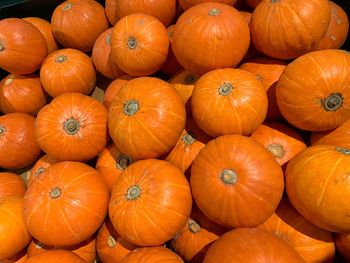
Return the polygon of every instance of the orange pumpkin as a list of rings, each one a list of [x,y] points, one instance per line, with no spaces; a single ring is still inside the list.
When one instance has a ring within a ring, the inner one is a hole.
[[[259,228],[267,231],[291,245],[306,262],[319,262],[332,263],[335,255],[335,248],[332,233],[322,229],[312,224],[297,212],[289,202],[287,198],[284,198],[279,205],[275,213],[263,224],[259,226]]]
[[[135,76],[143,76],[150,75],[161,69],[161,68],[167,59],[169,46],[169,38],[167,34],[167,30],[161,22],[155,18],[149,15],[140,13],[138,14],[131,14],[119,20],[112,30],[111,41],[111,58],[121,70],[130,75]]]
[[[112,79],[114,79],[122,75],[123,75],[123,73],[112,60],[110,54],[111,52],[110,41],[112,29],[110,28],[105,31],[97,38],[93,47],[92,54],[92,60],[96,68],[96,70],[106,77]]]
[[[32,115],[36,115],[39,110],[46,104],[47,98],[46,94],[42,88],[39,76],[33,75],[28,75],[24,76],[11,74],[6,77],[0,82],[0,109],[3,113],[7,113],[20,112]]]
[[[18,196],[23,197],[26,190],[26,186],[24,182],[21,178],[21,177],[14,173],[8,172],[0,172],[0,200],[11,196]]]
[[[348,232],[344,233],[340,233],[335,235],[335,242],[336,248],[339,253],[343,259],[347,261],[347,262],[350,261],[350,236]]]
[[[0,67],[9,72],[15,74],[29,74],[33,73],[40,68],[41,64],[47,55],[47,45],[43,36],[37,28],[30,23],[19,18],[5,18],[0,21]]]
[[[169,249],[164,247],[159,246],[157,247],[152,247],[138,248],[133,251],[126,256],[122,261],[119,262],[124,263],[136,263],[140,262],[145,263],[160,263],[164,262],[171,263],[183,263],[184,261],[176,254]]]
[[[172,46],[174,54],[179,63],[187,70],[200,75],[212,70],[220,68],[233,67],[237,65],[242,59],[248,50],[250,39],[249,28],[243,16],[233,7],[220,3],[207,2],[197,5],[183,13],[177,21],[174,33],[172,39]]]
[[[95,87],[96,79],[96,73],[92,61],[87,55],[76,49],[62,49],[53,52],[46,58],[40,70],[40,78],[44,89],[51,97],[55,97],[64,93],[71,92],[78,92],[86,95],[90,94]]]
[[[269,233],[263,230],[255,228],[238,228],[226,233],[213,243],[209,249],[204,259],[203,263],[213,263],[252,262],[257,263],[272,262],[295,263],[302,263],[304,261],[293,248],[283,241]]]
[[[263,0],[254,10],[250,25],[253,44],[258,50],[269,57],[281,59],[292,59],[311,51],[321,40],[326,33],[330,20],[331,14],[328,0]]]
[[[134,244],[142,246],[154,246],[161,245],[173,237],[184,227],[191,212],[192,200],[190,187],[185,177],[180,170],[168,162],[161,160],[149,159],[136,162],[128,167],[124,171],[118,179],[114,186],[109,206],[109,215],[112,223],[115,229],[120,235],[124,239]],[[142,228],[142,235],[138,234]]]
[[[27,175],[27,183],[29,187],[33,181],[42,173],[49,167],[56,163],[57,163],[57,161],[49,155],[46,154],[39,159],[37,161],[31,169]]]
[[[268,105],[267,96],[264,87],[261,83],[252,73],[238,69],[227,68],[225,69],[220,69],[209,72],[202,76],[196,83],[192,95],[192,112],[194,119],[200,128],[208,134],[214,137],[226,134],[236,134],[250,135],[265,119]]]
[[[78,49],[84,52],[91,51],[95,42],[99,35],[105,31],[108,27],[108,22],[104,12],[104,8],[97,1],[83,0],[68,0],[57,6],[54,11],[51,18],[51,25],[53,33],[58,42],[64,47]]]
[[[133,77],[126,75],[123,76],[118,78],[117,78],[110,83],[106,89],[104,95],[103,103],[104,105],[107,109],[107,111],[112,103],[112,102],[122,86],[123,86]]]
[[[180,7],[184,10],[190,9],[189,8],[202,3],[207,2],[216,2],[225,4],[233,6],[237,0],[179,0]]]
[[[31,238],[27,230],[23,220],[22,210],[23,208],[23,197],[9,197],[0,201],[0,219],[1,223],[0,234],[0,261],[5,260],[15,256],[23,249],[27,246],[31,240]]]
[[[181,232],[174,237],[171,242],[171,247],[182,257],[186,260],[195,263],[195,262],[202,263],[204,257],[210,244],[215,241],[219,237],[217,235],[208,231],[200,226],[195,220],[189,219],[186,225]]]
[[[85,263],[87,262],[74,253],[69,251],[61,250],[52,250],[39,254],[35,255],[27,259],[26,263],[55,263],[59,262],[70,263]]]
[[[185,108],[178,93],[166,82],[156,78],[147,77],[131,79],[126,85],[121,88],[109,109],[108,123],[110,135],[118,148],[124,153],[135,159],[154,158],[158,157],[168,152],[177,142],[185,126],[185,121],[186,117]]]
[[[350,187],[348,183],[350,171],[349,172],[350,162],[350,150],[339,147],[323,145],[310,147],[298,154],[289,162],[285,173],[286,181],[286,189],[289,199],[294,207],[309,221],[318,226],[329,231],[336,232],[343,232],[350,231],[350,220],[348,212],[350,208]]]
[[[176,0],[165,0],[161,1],[147,0],[136,1],[124,0],[106,0],[105,5],[105,11],[109,21],[113,26],[122,18],[131,14],[138,13],[142,13],[150,15],[156,18],[166,26],[172,21],[175,15],[176,7]]]
[[[270,153],[262,146],[250,138],[240,135],[225,135],[217,138],[211,141],[199,152],[192,165],[190,180],[193,198],[201,211],[211,220],[219,224],[230,228],[245,227],[253,227],[262,223],[273,214],[278,204],[282,197],[284,186],[283,173],[281,168]]]
[[[98,256],[102,263],[117,263],[121,261],[124,257],[132,251],[138,247],[130,243],[120,237],[113,227],[109,219],[107,219],[99,231],[97,235],[96,242],[96,248]]]
[[[36,140],[35,134],[35,130],[34,126],[35,118],[30,115],[22,113],[10,113],[0,117],[0,147],[2,154],[0,154],[0,167],[4,168],[13,169],[22,168],[32,163],[37,160],[40,154],[40,149]]]
[[[36,178],[26,192],[24,199],[24,218],[28,231],[39,241],[44,244],[52,246],[74,246],[84,241],[93,235],[96,230],[101,226],[106,216],[109,197],[108,189],[100,174],[94,169],[85,164],[77,162],[62,162],[53,165],[46,170]]]
[[[48,50],[48,54],[58,49],[58,45],[56,40],[53,35],[50,22],[48,22],[48,21],[38,17],[25,17],[27,18],[23,18],[23,20],[27,21],[34,25],[42,34],[45,39],[47,46]]]
[[[86,161],[93,158],[105,148],[107,141],[107,112],[104,106],[94,99],[90,97],[77,93],[64,93],[51,101],[51,103],[42,108],[37,115],[36,124],[36,137],[41,149],[57,161],[69,160],[76,161]]]

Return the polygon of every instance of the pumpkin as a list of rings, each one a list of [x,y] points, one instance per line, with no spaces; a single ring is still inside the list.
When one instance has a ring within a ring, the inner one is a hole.
[[[185,173],[190,166],[197,155],[207,142],[209,142],[212,138],[203,132],[196,124],[193,119],[187,119],[185,128],[177,143],[167,156],[165,159],[171,163],[176,166],[184,173]]]
[[[59,262],[72,263],[85,263],[87,262],[74,253],[69,251],[63,250],[52,250],[39,254],[35,255],[27,259],[26,263],[55,263]]]
[[[333,129],[338,127],[350,118],[350,90],[349,86],[350,82],[350,54],[340,50],[322,50],[311,52],[302,56],[290,63],[286,68],[279,80],[276,89],[276,96],[277,104],[283,116],[289,123],[298,128],[310,131],[323,131]]]
[[[343,232],[350,231],[350,220],[348,215],[350,200],[348,200],[350,189],[348,182],[350,173],[349,169],[350,165],[350,150],[345,148],[323,145],[319,145],[310,147],[295,156],[288,164],[285,172],[286,182],[286,190],[290,201],[300,214],[312,223],[326,230],[334,232]]]
[[[48,54],[58,49],[58,45],[56,40],[53,35],[50,22],[47,21],[47,20],[37,17],[26,17],[22,19],[29,22],[33,25],[41,32],[46,42],[48,50]]]
[[[5,260],[15,256],[23,249],[27,246],[31,240],[31,238],[25,226],[22,216],[23,202],[23,198],[14,196],[0,200],[0,219],[1,223],[0,234],[0,261]]]
[[[51,103],[42,108],[37,115],[35,132],[38,144],[43,151],[58,161],[70,160],[73,161],[86,161],[93,158],[105,148],[107,141],[107,112],[104,106],[94,99],[85,95],[77,93],[64,93],[51,101]]]
[[[124,0],[106,0],[105,5],[105,11],[109,21],[113,26],[122,18],[129,15],[136,13],[142,13],[147,14],[156,18],[166,26],[170,24],[173,19],[175,15],[176,7],[176,0],[165,0],[161,1],[147,0],[136,1]]]
[[[37,160],[40,154],[40,149],[36,140],[34,124],[36,119],[30,115],[22,113],[10,113],[0,117],[0,147],[2,154],[0,154],[0,167],[10,169],[16,169],[25,167]]]
[[[83,0],[68,0],[57,6],[54,11],[51,18],[51,25],[54,36],[63,47],[68,48],[78,49],[84,52],[91,51],[96,40],[101,33],[108,29],[108,22],[104,12],[104,8],[97,1]]]
[[[112,102],[122,86],[123,86],[133,77],[126,75],[123,76],[118,78],[117,78],[110,83],[106,89],[104,94],[103,103],[104,105],[107,109],[107,111],[112,103]]]
[[[113,227],[108,217],[105,222],[100,229],[97,235],[96,242],[96,248],[98,256],[102,263],[117,263],[121,261],[124,257],[132,251],[138,247],[130,243],[120,237]]]
[[[23,180],[17,174],[9,172],[0,172],[0,200],[11,196],[18,196],[23,197],[26,190],[26,186]]]
[[[250,26],[253,43],[257,50],[270,57],[281,59],[290,59],[298,57],[312,50],[321,41],[327,30],[330,20],[331,14],[328,0],[263,0],[254,10],[251,21]]]
[[[114,185],[118,178],[124,170],[136,160],[127,155],[122,153],[115,145],[116,144],[112,143],[106,147],[101,153],[98,157],[96,164],[96,169],[100,172],[108,186],[110,192],[112,192]]]
[[[343,8],[332,1],[329,1],[331,13],[331,19],[326,33],[320,42],[315,48],[316,50],[338,48],[342,47],[345,42],[346,41],[349,29],[349,20],[346,12],[342,9]]]
[[[349,233],[347,232],[345,233],[340,233],[335,235],[335,243],[337,251],[341,256],[341,257],[347,261],[349,261],[350,259],[350,242]]]
[[[262,84],[252,73],[239,69],[225,68],[211,71],[202,76],[196,83],[192,95],[192,114],[194,119],[200,128],[208,134],[214,137],[227,134],[238,134],[249,135],[265,120],[268,104],[267,96]]]
[[[121,88],[109,109],[108,122],[109,131],[113,141],[121,151],[135,159],[154,158],[158,157],[168,152],[177,142],[185,126],[185,121],[186,117],[185,108],[178,93],[166,82],[156,78],[150,77],[143,77],[130,80],[126,85]]]
[[[295,155],[303,150],[307,147],[298,133],[293,130],[287,126],[283,126],[282,131],[277,130],[272,127],[269,127],[267,123],[267,125],[261,125],[254,131],[250,137],[255,140],[261,144],[273,155],[275,159],[281,166],[291,160]]]
[[[19,18],[5,18],[0,21],[0,67],[9,72],[15,74],[29,74],[33,73],[40,68],[41,64],[47,55],[47,45],[43,36],[37,28],[30,23]]]
[[[263,230],[256,228],[238,228],[226,233],[214,242],[210,247],[204,259],[203,263],[218,263],[216,262],[224,263],[239,262],[254,263],[272,262],[295,263],[300,263],[305,261],[301,258],[293,248],[283,241],[269,233]]]
[[[57,161],[49,155],[46,154],[39,159],[38,159],[27,175],[27,183],[29,187],[33,181],[42,173],[49,167],[56,163],[57,163]]]
[[[172,238],[183,228],[186,223],[191,211],[192,201],[190,186],[185,177],[178,168],[167,161],[152,159],[138,161],[127,167],[115,183],[109,205],[109,213],[110,219],[115,229],[120,236],[127,241],[140,246],[156,246],[161,245]],[[138,233],[142,228],[142,236]]]
[[[101,34],[100,35],[96,40],[92,50],[92,61],[96,68],[96,70],[106,77],[112,79],[114,79],[122,75],[123,75],[123,73],[112,60],[110,54],[111,52],[110,41],[112,29],[110,28],[109,28]]]
[[[157,247],[152,247],[138,248],[133,251],[126,256],[122,261],[119,262],[124,263],[136,263],[140,262],[145,263],[161,263],[165,262],[170,263],[183,263],[184,261],[176,254],[169,249],[164,247],[159,246]]]
[[[161,68],[167,59],[169,46],[169,38],[167,34],[167,30],[161,22],[152,16],[145,14],[140,13],[136,14],[132,14],[122,18],[116,23],[112,30],[110,47],[112,51],[110,55],[112,60],[121,70],[130,75],[135,76],[143,76],[150,75],[161,69]]]
[[[284,186],[283,173],[281,168],[270,153],[261,145],[250,138],[240,135],[225,135],[217,138],[209,142],[199,153],[192,164],[190,181],[193,197],[199,209],[212,221],[229,228],[246,227],[253,227],[262,223],[273,214],[278,204],[282,197]]]
[[[36,115],[39,110],[45,105],[47,100],[47,96],[43,89],[41,85],[40,78],[35,75],[28,75],[24,76],[11,74],[1,80],[0,85],[0,109],[4,114],[8,113],[19,112],[28,114],[32,115]]]
[[[188,71],[201,75],[209,71],[220,68],[233,67],[237,65],[242,59],[248,50],[250,39],[249,28],[243,16],[234,7],[219,3],[208,2],[197,5],[183,13],[176,22],[175,30],[172,37],[172,46],[174,54],[179,63]]]
[[[85,164],[77,162],[60,162],[53,165],[47,169],[34,180],[26,192],[24,199],[24,219],[28,230],[32,236],[42,243],[51,246],[74,246],[90,238],[94,233],[102,224],[106,216],[109,197],[108,189],[99,172]]]
[[[332,233],[315,226],[298,213],[289,202],[287,198],[284,198],[279,205],[275,213],[265,222],[259,226],[259,228],[269,232],[291,245],[306,262],[333,262],[335,254],[335,248]]]
[[[203,0],[179,0],[180,7],[184,10],[190,9],[189,8],[202,3],[207,2],[216,2],[225,4],[233,6],[237,0]]]
[[[248,5],[254,9],[263,1],[265,0],[245,0],[248,4]]]
[[[180,233],[179,233],[172,239],[171,243],[171,247],[182,257],[186,260],[191,262],[195,262],[202,263],[204,257],[210,244],[215,241],[219,237],[215,234],[210,232],[203,228],[195,221],[190,218],[185,226]]]
[[[76,49],[62,49],[53,52],[46,58],[40,70],[40,78],[44,89],[51,97],[55,97],[64,93],[71,92],[78,92],[87,95],[91,93],[95,86],[96,80],[96,73],[92,61],[87,55]]]

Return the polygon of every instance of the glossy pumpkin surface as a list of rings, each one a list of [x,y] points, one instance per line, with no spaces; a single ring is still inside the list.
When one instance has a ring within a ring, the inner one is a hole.
[[[0,172],[0,200],[12,196],[16,196],[23,197],[26,190],[26,186],[24,181],[21,178],[21,177],[14,173],[8,172]]]

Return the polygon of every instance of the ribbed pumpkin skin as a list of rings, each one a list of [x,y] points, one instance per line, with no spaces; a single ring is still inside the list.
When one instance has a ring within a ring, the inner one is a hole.
[[[19,18],[6,18],[1,20],[0,25],[0,67],[13,74],[29,74],[33,73],[40,68],[41,64],[47,55],[47,45],[43,36],[37,28],[30,23]]]
[[[249,135],[265,120],[268,104],[267,96],[262,84],[252,73],[238,69],[227,68],[225,69],[219,69],[211,71],[203,75],[196,83],[192,94],[191,105],[193,118],[201,129],[208,134],[214,137],[227,134],[236,134]]]
[[[225,4],[208,2],[197,5],[183,13],[176,22],[175,30],[172,39],[172,46],[174,54],[179,63],[188,71],[201,75],[211,70],[235,66],[242,60],[248,49],[250,41],[250,37],[249,28],[243,16],[234,8]]]
[[[23,197],[8,197],[0,201],[0,219],[1,223],[0,234],[0,261],[5,260],[15,256],[24,248],[28,245],[31,240],[31,237],[28,232],[24,223],[23,218],[22,212],[23,206]]]
[[[107,112],[104,106],[94,99],[85,95],[77,93],[64,93],[53,100],[39,111],[36,121],[36,137],[41,149],[50,156],[59,161],[86,161],[93,158],[105,148],[107,141],[106,135],[107,133]]]
[[[121,237],[134,244],[142,246],[154,246],[161,245],[175,236],[185,225],[191,212],[192,200],[189,184],[184,176],[179,169],[168,162],[154,159],[140,160],[126,168],[119,178],[114,186],[109,206],[109,216],[114,227]],[[139,234],[142,228],[142,235]]]
[[[123,77],[117,78],[110,83],[106,89],[104,94],[103,103],[104,105],[107,109],[108,110],[112,102],[122,86],[124,86],[129,80],[134,78],[128,75],[124,75]]]
[[[35,136],[35,127],[34,129],[35,118],[30,115],[22,113],[10,113],[0,117],[0,148],[2,153],[4,153],[0,155],[0,167],[9,169],[13,169],[22,168],[32,163],[38,159],[40,154],[40,149]]]
[[[279,205],[275,213],[263,224],[259,226],[259,228],[269,232],[280,238],[292,246],[305,261],[306,262],[319,262],[332,263],[335,255],[335,248],[332,233],[322,229],[312,224],[297,212],[289,202],[287,198],[284,198]]]
[[[78,49],[84,52],[91,51],[96,40],[101,33],[108,29],[108,22],[104,12],[104,8],[97,1],[83,0],[70,0],[62,3],[55,8],[51,18],[51,24],[53,33],[58,42],[64,47]]]
[[[76,92],[88,95],[95,88],[96,78],[96,73],[91,59],[84,53],[78,50],[68,48],[70,49],[63,49],[52,52],[45,60],[40,70],[40,77],[44,90],[52,97],[56,97],[64,93],[71,92]]]
[[[135,76],[145,76],[150,75],[161,69],[161,68],[167,59],[169,46],[169,38],[165,26],[157,19],[149,15],[140,13],[128,15],[119,20],[112,30],[111,41],[111,58],[121,70],[130,75]]]
[[[339,50],[322,50],[311,52],[302,56],[292,62],[287,66],[279,80],[276,89],[276,96],[277,104],[283,116],[289,123],[298,128],[310,131],[323,131],[333,129],[338,127],[350,118],[350,53]]]
[[[300,263],[304,262],[294,249],[283,241],[263,230],[255,228],[238,228],[226,233],[213,243],[209,249],[203,262],[204,263],[234,263],[238,262],[255,263]]]
[[[87,263],[84,260],[74,253],[69,251],[61,250],[51,250],[45,252],[41,254],[36,255],[27,259],[26,263],[55,263],[59,262],[72,263]]]
[[[350,156],[350,151],[339,147],[323,145],[309,147],[300,153],[289,162],[285,173],[286,183],[286,189],[289,199],[298,212],[315,225],[332,232],[343,232],[350,231],[348,213],[350,205],[349,196],[350,188],[348,182],[349,178]]]
[[[84,241],[93,235],[96,230],[101,226],[106,216],[109,197],[108,189],[100,174],[94,169],[82,163],[76,162],[62,162],[53,165],[47,169],[44,173],[40,174],[27,190],[24,199],[24,219],[28,230],[37,240],[44,244],[52,246],[74,246]]]
[[[29,187],[31,184],[36,178],[38,176],[42,173],[49,167],[56,163],[57,163],[57,161],[49,155],[46,154],[39,159],[37,161],[31,169],[27,176],[27,183]]]
[[[177,142],[185,126],[185,121],[186,117],[185,108],[178,93],[166,82],[156,78],[147,77],[131,79],[127,84],[120,89],[109,109],[108,122],[109,132],[116,146],[124,153],[136,159],[155,158],[167,153]]]
[[[21,177],[14,173],[8,172],[0,172],[0,202],[2,201],[1,200],[10,196],[16,196],[23,197],[26,190],[26,186],[24,182],[21,178]]]
[[[225,4],[233,6],[232,5],[238,0],[210,0],[212,1],[206,0],[179,0],[180,7],[184,10],[186,10],[193,6],[206,2],[216,2]]]
[[[34,25],[42,34],[46,41],[48,52],[48,54],[58,49],[58,45],[56,40],[52,32],[51,24],[47,20],[37,17],[25,17],[27,18],[23,18],[23,20],[27,21]]]
[[[199,152],[192,165],[190,182],[193,197],[200,210],[211,220],[222,225],[230,228],[245,227],[254,227],[262,223],[273,214],[278,204],[282,197],[284,186],[283,173],[281,168],[270,153],[262,146],[250,138],[240,135],[225,135],[217,138],[211,141]]]
[[[350,261],[350,237],[348,232],[344,233],[336,234],[335,237],[335,243],[337,251],[339,252],[343,259],[347,260],[345,261]]]
[[[136,1],[124,0],[106,0],[105,5],[105,11],[109,21],[114,26],[121,18],[131,14],[138,13],[142,13],[150,15],[156,18],[160,21],[166,26],[170,24],[173,19],[175,15],[176,7],[176,0],[165,0],[161,1],[147,0]]]
[[[279,0],[275,1],[267,0],[263,0],[255,9],[253,13],[250,25],[251,32],[254,45],[258,50],[269,57],[281,59],[292,59],[311,51],[321,40],[326,32],[330,21],[331,14],[328,0]]]
[[[164,247],[148,247],[144,248],[139,248],[128,254],[120,263],[136,263],[140,262],[145,263],[161,263],[165,262],[170,263],[183,263],[184,261],[176,254],[169,249],[168,249]]]
[[[6,77],[0,82],[0,109],[4,114],[8,113],[19,112],[28,114],[32,115],[36,115],[39,110],[46,104],[47,100],[47,95],[42,88],[40,78],[36,75],[28,75],[24,76],[11,74]]]

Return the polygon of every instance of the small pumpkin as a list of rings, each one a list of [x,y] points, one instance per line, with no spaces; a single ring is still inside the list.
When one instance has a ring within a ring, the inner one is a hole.
[[[112,102],[122,86],[124,86],[132,77],[128,75],[124,75],[124,76],[117,78],[110,83],[106,89],[104,94],[103,103],[104,105],[107,109],[107,111],[112,103]]]
[[[14,173],[8,172],[0,172],[0,200],[12,196],[16,196],[23,197],[26,190],[26,186],[24,182],[21,178],[21,177]]]
[[[202,3],[207,2],[216,2],[225,4],[233,6],[237,0],[179,0],[180,7],[184,10],[190,9],[189,8]]]
[[[164,247],[159,246],[157,247],[152,247],[138,248],[133,251],[126,256],[122,261],[119,262],[124,263],[136,263],[140,262],[147,263],[160,263],[164,262],[171,263],[181,263],[185,262],[181,259],[181,257],[176,254],[169,249]]]
[[[70,251],[62,250],[52,250],[39,254],[35,255],[27,259],[26,263],[55,263],[59,262],[72,263],[85,263],[87,262],[74,253]]]
[[[56,163],[57,163],[57,161],[49,155],[46,154],[39,159],[38,159],[27,175],[27,183],[29,187],[33,181],[42,173],[49,167]]]

